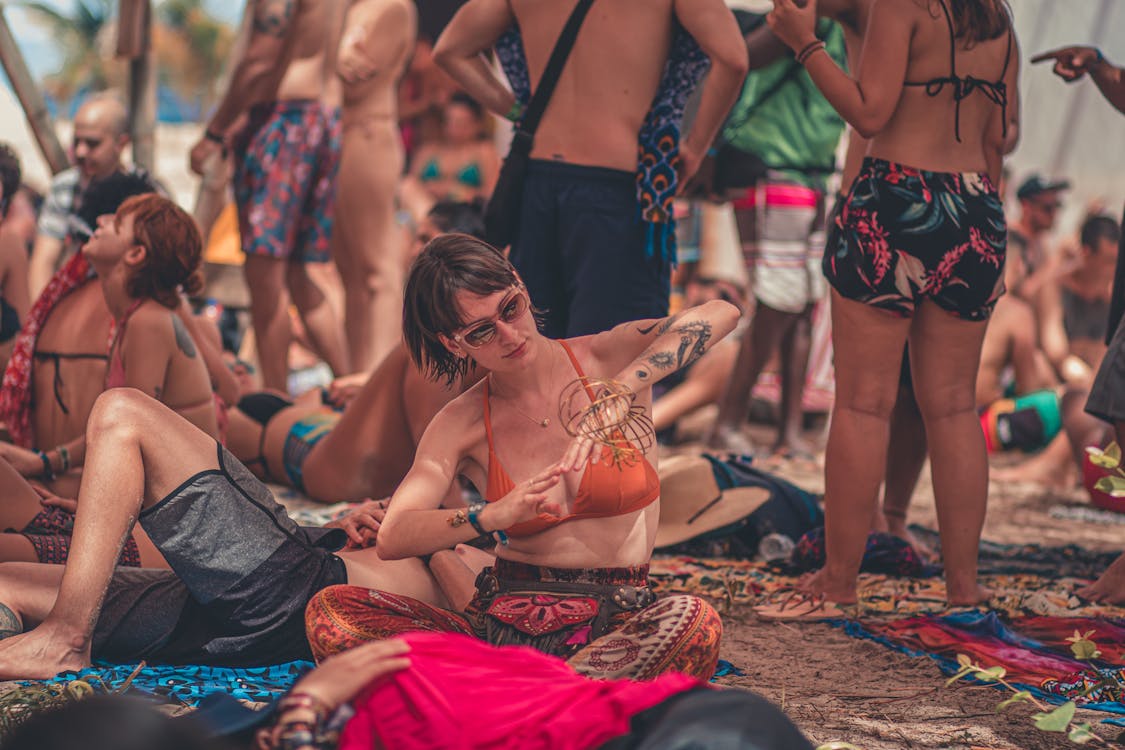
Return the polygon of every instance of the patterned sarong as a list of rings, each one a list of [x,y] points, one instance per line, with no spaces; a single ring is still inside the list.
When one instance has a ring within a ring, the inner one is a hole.
[[[695,596],[679,595],[656,599],[647,586],[647,567],[585,570],[543,568],[497,560],[495,568],[486,569],[478,580],[478,594],[463,614],[434,607],[412,598],[354,586],[334,586],[321,591],[311,600],[306,611],[306,626],[310,644],[317,661],[365,642],[384,639],[412,631],[451,632],[472,635],[495,645],[518,643],[565,658],[576,671],[593,677],[647,680],[673,670],[704,679],[710,679],[717,663],[722,624],[712,606]]]

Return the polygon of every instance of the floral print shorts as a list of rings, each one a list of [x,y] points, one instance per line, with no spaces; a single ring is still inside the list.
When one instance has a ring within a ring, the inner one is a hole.
[[[242,248],[245,253],[298,262],[326,262],[329,258],[334,209],[335,181],[339,166],[342,133],[339,109],[308,100],[292,100],[258,104],[251,108],[248,124],[234,143],[235,167],[233,186],[238,209]]]
[[[948,312],[962,319],[986,321],[1003,291],[1007,232],[1002,203],[988,176],[982,173],[954,173],[932,172],[868,157],[832,224],[822,265],[827,280],[843,297],[908,317],[922,299],[929,299]]]

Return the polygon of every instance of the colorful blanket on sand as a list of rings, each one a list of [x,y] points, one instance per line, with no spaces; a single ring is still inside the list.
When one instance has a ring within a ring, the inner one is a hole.
[[[919,616],[888,622],[834,621],[850,636],[872,640],[909,655],[931,657],[947,675],[954,675],[959,669],[957,655],[965,654],[982,667],[1002,666],[1006,671],[1005,680],[1047,702],[1060,703],[1072,700],[1081,707],[1123,715],[1104,721],[1125,726],[1125,620],[1113,618],[1051,617],[1030,616],[1004,621],[994,612],[965,612],[940,616]],[[1093,630],[1092,638],[1101,653],[1098,659],[1086,661],[1075,660],[1066,640],[1076,632],[1084,634]]]
[[[159,698],[163,702],[195,707],[205,696],[218,692],[226,693],[238,699],[251,702],[268,702],[280,697],[305,673],[314,666],[310,661],[295,661],[273,666],[244,668],[232,668],[195,665],[189,666],[158,665],[143,667],[129,684],[129,691],[138,691]],[[122,689],[138,665],[120,665],[100,663],[93,667],[77,672],[65,672],[51,679],[47,683],[69,683],[75,680],[91,682],[94,687],[114,691]]]
[[[894,578],[886,575],[860,574],[860,610],[855,620],[836,620],[829,622],[854,637],[869,639],[912,656],[930,656],[950,676],[958,671],[957,654],[966,654],[982,667],[1004,666],[1008,681],[1042,699],[1056,704],[1071,700],[1086,708],[1122,715],[1105,721],[1125,726],[1125,608],[1082,601],[1073,592],[1102,571],[1116,555],[1090,552],[1078,546],[1050,547],[983,543],[981,549],[982,583],[995,593],[989,602],[990,611],[949,612],[941,578]],[[725,601],[727,606],[759,603],[794,587],[797,579],[792,568],[759,562],[663,556],[653,559],[649,575],[660,593],[685,592]],[[1101,653],[1097,660],[1075,660],[1065,639],[1088,630]],[[915,535],[936,548],[937,535],[915,527]],[[1095,688],[1099,676],[1117,681],[1119,685]]]

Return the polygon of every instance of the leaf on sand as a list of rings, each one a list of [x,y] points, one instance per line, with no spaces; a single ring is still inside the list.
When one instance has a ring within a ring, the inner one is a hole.
[[[1091,730],[1090,724],[1086,723],[1079,723],[1072,728],[1068,735],[1069,740],[1077,744],[1084,744],[1097,738]]]
[[[1007,699],[1003,701],[997,706],[996,711],[998,712],[1009,706],[1022,701],[1028,700],[1031,696],[1030,692],[1026,691],[1018,691]]]
[[[1074,716],[1076,709],[1076,705],[1073,701],[1069,701],[1047,713],[1037,713],[1033,717],[1036,728],[1044,731],[1055,732],[1065,732]]]

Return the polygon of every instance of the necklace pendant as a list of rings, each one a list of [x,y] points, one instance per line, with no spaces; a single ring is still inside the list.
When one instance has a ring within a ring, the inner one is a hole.
[[[545,418],[539,423],[542,428],[546,428],[549,427],[550,423],[550,418]]]

